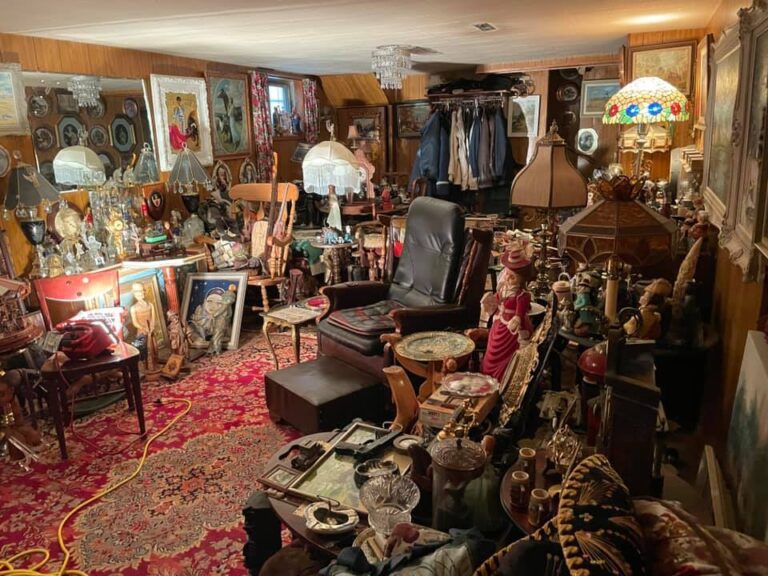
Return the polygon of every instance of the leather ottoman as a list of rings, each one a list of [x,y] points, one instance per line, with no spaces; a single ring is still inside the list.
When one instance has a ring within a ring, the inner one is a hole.
[[[388,391],[378,378],[330,356],[321,356],[314,360],[296,364],[287,368],[267,373],[265,377],[266,401],[272,420],[287,422],[302,432],[308,434],[341,428],[356,418],[378,423],[383,420]]]

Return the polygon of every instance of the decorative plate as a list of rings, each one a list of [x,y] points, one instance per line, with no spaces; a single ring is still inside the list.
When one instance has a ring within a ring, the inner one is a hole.
[[[111,123],[111,145],[117,150],[122,153],[128,153],[132,151],[136,143],[134,127],[133,122],[128,118],[124,116],[115,116]]]
[[[409,447],[413,445],[417,445],[422,442],[422,438],[418,436],[412,435],[400,435],[395,439],[393,443],[393,447],[398,451],[403,453],[407,453]]]
[[[566,80],[577,80],[579,77],[579,73],[578,69],[574,68],[566,68],[561,70],[560,68],[559,73],[562,78]]]
[[[103,99],[99,98],[96,106],[87,108],[87,112],[88,116],[92,118],[97,119],[103,118],[106,112],[106,104]]]
[[[0,145],[0,178],[5,177],[9,173],[11,166],[11,157],[7,149]]]
[[[123,111],[129,118],[134,119],[138,114],[139,110],[139,106],[137,102],[134,98],[125,98],[123,105]]]
[[[320,501],[309,505],[305,508],[304,515],[307,529],[316,533],[329,535],[340,534],[353,530],[358,523],[359,519],[357,512],[350,508],[342,508],[333,506],[325,501]]]
[[[441,331],[417,333],[407,336],[395,345],[396,353],[408,359],[422,362],[437,361],[469,355],[475,348],[474,342],[469,338],[461,334]]]
[[[556,98],[559,102],[568,103],[576,101],[579,97],[579,89],[577,85],[569,82],[560,86],[556,93]]]
[[[47,126],[40,126],[33,131],[33,140],[35,148],[40,151],[47,151],[54,147],[56,143],[56,138],[52,129]]]
[[[105,147],[109,145],[109,134],[107,130],[104,126],[100,125],[94,125],[91,129],[89,133],[89,141],[92,146],[100,148]]]
[[[462,372],[458,372],[447,375],[443,379],[441,389],[457,396],[470,397],[480,397],[487,396],[498,391],[500,386],[498,381],[490,376],[478,373]]]
[[[51,100],[43,93],[38,92],[31,95],[28,100],[28,112],[34,117],[39,118],[43,118],[47,116],[51,109]]]

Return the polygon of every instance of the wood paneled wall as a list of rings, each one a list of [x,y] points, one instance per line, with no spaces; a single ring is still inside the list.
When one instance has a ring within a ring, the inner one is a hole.
[[[157,53],[82,43],[0,33],[0,62],[19,63],[23,70],[57,73],[81,74],[123,78],[143,79],[148,91],[150,74],[162,74],[195,77],[204,77],[207,72],[218,71],[247,74],[252,68]],[[300,139],[296,137],[277,138],[273,146],[280,156],[278,180],[288,181],[301,178],[301,165],[289,161]],[[29,270],[32,250],[13,219],[1,225],[7,230],[9,242],[13,248],[14,263],[19,274]],[[0,143],[10,151],[19,150],[25,162],[36,164],[31,136],[20,137],[0,137]],[[232,173],[237,183],[240,165],[243,159],[225,160]],[[166,210],[179,209],[185,213],[180,200],[169,193]],[[68,200],[72,200],[82,208],[87,201],[85,194],[76,197],[68,196]],[[4,198],[6,184],[4,180],[0,185],[0,198]],[[321,105],[327,103],[326,97],[320,89],[319,99]],[[265,70],[270,73],[283,76],[280,72]],[[295,75],[283,75],[295,79],[300,79]],[[320,127],[322,139],[324,127]]]
[[[380,86],[373,74],[343,74],[321,76],[320,80],[328,101],[332,107],[336,108],[354,106],[385,105],[390,103],[385,93]]]

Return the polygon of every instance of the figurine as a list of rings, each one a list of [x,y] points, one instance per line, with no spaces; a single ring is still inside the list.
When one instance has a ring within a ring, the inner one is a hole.
[[[146,337],[147,349],[147,370],[151,371],[156,369],[157,349],[154,333],[156,325],[156,316],[154,307],[146,301],[146,294],[144,285],[138,282],[132,284],[132,293],[136,301],[130,308],[130,315],[131,321],[136,330],[138,335]]]
[[[639,301],[640,307],[639,309],[642,320],[642,324],[638,330],[636,318],[632,318],[624,324],[624,329],[627,334],[642,339],[658,340],[662,335],[662,317],[661,310],[667,299],[672,293],[672,285],[667,279],[659,278],[652,281],[645,289]]]
[[[291,132],[295,135],[301,133],[301,117],[297,112],[295,108],[294,108],[290,116],[291,128]]]
[[[187,338],[183,330],[178,313],[174,311],[167,311],[168,327],[170,346],[172,353],[180,355],[186,358],[188,353],[188,343]]]
[[[197,306],[189,323],[194,343],[199,346],[204,345],[209,337],[208,354],[221,354],[224,340],[230,334],[233,314],[232,306],[236,299],[236,285],[232,284],[226,292],[220,289],[214,289],[206,297],[204,302]]]
[[[567,332],[571,332],[573,328],[574,312],[573,303],[573,299],[569,280],[559,279],[552,284],[552,288],[554,296],[557,302],[557,316],[559,321],[560,327]]]
[[[329,203],[329,213],[326,222],[327,227],[335,230],[340,233],[343,228],[341,216],[341,212],[338,198],[336,194],[335,187],[331,185],[329,188],[328,205]]]
[[[574,310],[573,333],[577,335],[583,336],[599,332],[599,309],[596,308],[597,304],[597,292],[601,284],[600,276],[595,271],[583,271],[576,276],[576,286],[575,290],[576,294],[573,305]]]
[[[485,296],[481,304],[486,312],[492,314],[498,309],[488,336],[487,349],[481,364],[481,372],[501,380],[509,362],[520,346],[521,342],[528,339],[532,330],[532,325],[528,315],[530,309],[531,295],[524,289],[531,269],[531,262],[525,255],[525,247],[519,243],[511,244],[500,259],[505,267],[496,293]]]

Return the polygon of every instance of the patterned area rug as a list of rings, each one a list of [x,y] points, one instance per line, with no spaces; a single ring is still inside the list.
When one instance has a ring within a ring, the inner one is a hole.
[[[247,574],[242,561],[243,532],[241,509],[249,494],[258,486],[256,479],[268,459],[282,444],[299,436],[293,428],[275,425],[268,417],[264,392],[263,375],[274,368],[262,336],[237,350],[197,362],[194,373],[177,383],[144,383],[143,394],[148,432],[156,432],[184,407],[168,400],[183,397],[194,402],[191,412],[154,443],[140,477],[80,513],[66,528],[65,539],[74,554],[76,566],[93,576],[109,575],[194,576]],[[0,502],[0,560],[21,551],[35,546],[50,549],[53,560],[45,569],[52,572],[62,559],[55,540],[58,523],[72,507],[133,472],[144,445],[130,432],[137,430],[136,417],[122,402],[77,422],[76,433],[90,443],[67,432],[69,462],[60,462],[55,436],[46,435],[47,446],[42,459],[28,474],[1,461]],[[273,340],[282,367],[293,359],[289,336],[275,334]],[[317,344],[314,337],[302,338],[302,357],[312,358]]]

